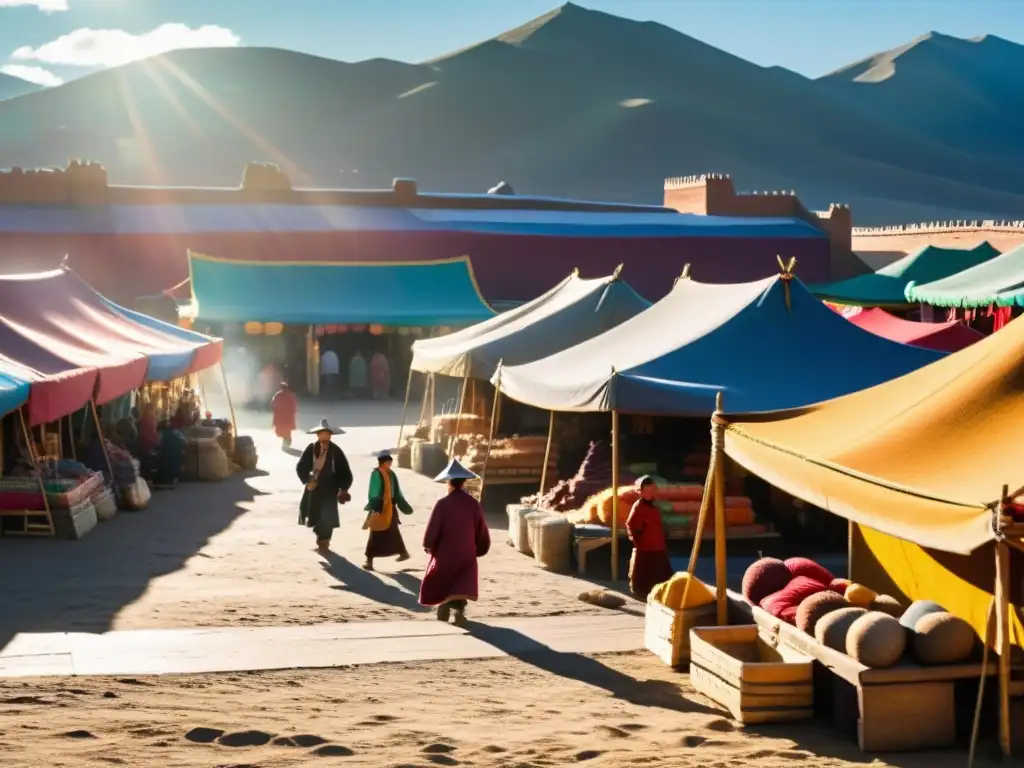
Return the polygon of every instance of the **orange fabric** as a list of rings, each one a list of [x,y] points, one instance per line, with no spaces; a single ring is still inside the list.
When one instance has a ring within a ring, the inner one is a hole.
[[[1015,489],[1024,484],[1020,447],[1024,418],[1024,318],[1017,319],[998,333],[926,367],[876,387],[806,408],[730,417],[725,436],[725,452],[742,466],[783,490],[831,512],[884,533],[940,551],[967,554],[994,539],[990,506],[995,504],[1004,483]]]
[[[383,483],[382,502],[382,508],[380,513],[371,513],[367,519],[367,527],[374,532],[379,532],[386,531],[390,526],[394,512],[393,495],[393,490],[391,484],[390,471],[379,471]]]

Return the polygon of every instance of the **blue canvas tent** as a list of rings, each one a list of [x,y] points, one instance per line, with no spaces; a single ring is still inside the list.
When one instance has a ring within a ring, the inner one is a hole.
[[[4,415],[18,409],[27,401],[30,391],[30,383],[17,376],[13,372],[7,371],[0,367],[0,416]]]
[[[221,259],[189,252],[189,262],[193,302],[187,313],[209,322],[274,322],[304,324],[356,323],[407,326],[464,326],[492,317],[495,313],[481,295],[468,258],[413,263],[403,262],[329,263],[242,261]]]
[[[650,307],[650,303],[619,278],[619,273],[600,278],[584,279],[576,271],[549,291],[532,301],[460,331],[432,339],[416,341],[413,345],[412,370],[452,376],[491,379],[500,361],[511,366],[543,358],[605,332]]]
[[[526,365],[499,368],[492,380],[510,398],[543,409],[581,412],[618,410],[625,413],[691,416],[706,416],[713,412],[716,392],[723,392],[727,412],[753,412],[808,405],[879,384],[940,359],[945,353],[894,343],[855,326],[817,300],[799,280],[776,276],[754,282],[728,285],[705,284],[681,278],[670,293],[647,310],[607,332],[567,350]]]

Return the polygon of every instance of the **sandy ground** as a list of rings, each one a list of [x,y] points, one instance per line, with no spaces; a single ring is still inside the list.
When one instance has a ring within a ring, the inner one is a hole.
[[[685,686],[687,679],[643,652],[595,659],[569,653],[454,663],[393,664],[345,669],[119,680],[112,678],[0,680],[0,762],[4,766],[287,766],[336,763],[371,766],[560,766],[569,764],[675,766],[842,766],[872,763],[825,726],[789,726],[761,731],[739,731]],[[289,624],[432,617],[415,604],[425,558],[418,544],[438,487],[404,470],[400,481],[417,512],[402,526],[413,558],[405,567],[386,561],[374,575],[360,570],[364,542],[358,505],[351,505],[336,536],[336,554],[326,559],[313,552],[313,534],[296,524],[299,485],[293,469],[295,457],[283,454],[266,429],[268,415],[243,415],[243,431],[258,439],[262,473],[217,484],[192,484],[156,496],[151,510],[118,516],[79,542],[0,539],[0,648],[16,633],[170,627]],[[544,572],[505,545],[507,534],[496,527],[492,551],[482,565],[481,601],[473,610],[474,617],[601,611],[575,600],[585,582]],[[363,493],[376,450],[394,443],[399,409],[393,405],[347,406],[304,414],[303,423],[326,415],[349,430],[340,440],[357,474],[356,499]],[[911,757],[873,765],[945,768],[964,764],[964,754]]]
[[[270,768],[305,765],[348,765],[378,768],[424,766],[556,767],[569,765],[733,768],[738,766],[830,768],[864,765],[910,768],[961,768],[966,762],[962,752],[871,759],[818,724],[792,724],[741,731],[686,686],[686,676],[673,673],[647,653],[592,658],[574,655],[450,663],[396,664],[336,670],[125,680],[95,678],[0,683],[0,749],[4,766],[126,766]],[[978,767],[996,763],[978,759]]]

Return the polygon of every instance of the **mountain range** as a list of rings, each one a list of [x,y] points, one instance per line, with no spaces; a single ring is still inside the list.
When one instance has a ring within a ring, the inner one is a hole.
[[[246,161],[278,161],[298,186],[387,187],[394,176],[417,178],[422,188],[443,191],[483,191],[503,179],[517,192],[635,202],[660,202],[664,177],[710,172],[730,173],[741,190],[793,189],[812,207],[849,202],[859,225],[956,218],[1022,218],[1024,209],[1024,47],[993,36],[964,40],[934,33],[813,80],[779,67],[761,67],[657,23],[632,21],[569,4],[495,38],[418,65],[380,59],[346,63],[285,50],[258,48],[180,50],[0,102],[0,166],[56,166],[76,157],[97,160],[107,166],[112,184],[236,185]]]
[[[0,101],[13,98],[35,92],[41,90],[42,86],[36,84],[15,76],[0,72]]]

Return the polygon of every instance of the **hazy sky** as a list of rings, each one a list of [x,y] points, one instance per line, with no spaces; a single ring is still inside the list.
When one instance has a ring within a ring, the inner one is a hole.
[[[0,0],[0,70],[52,85],[96,69],[177,47],[251,45],[283,47],[343,60],[384,57],[417,62],[485,39],[553,9],[559,0],[247,0]],[[965,38],[991,32],[1024,43],[1024,0],[581,0],[577,4],[631,18],[657,21],[761,65],[780,65],[814,77],[875,52],[894,47],[932,29]]]

